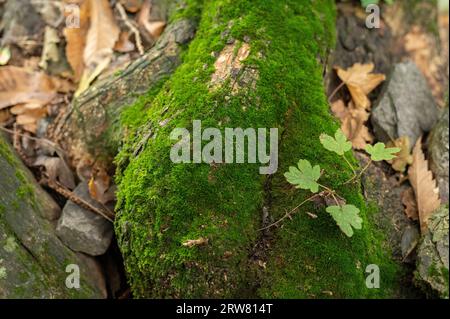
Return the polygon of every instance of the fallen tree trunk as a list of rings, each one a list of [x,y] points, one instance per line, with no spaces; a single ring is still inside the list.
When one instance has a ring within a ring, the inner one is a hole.
[[[334,41],[334,2],[326,0],[316,1],[237,1],[215,0],[204,3],[198,32],[186,53],[183,63],[159,91],[144,97],[128,109],[123,126],[129,131],[117,156],[119,192],[115,228],[134,297],[180,297],[324,297],[324,290],[334,297],[380,297],[389,295],[394,282],[392,278],[395,268],[383,250],[367,216],[367,210],[358,186],[341,184],[352,175],[343,160],[318,147],[320,133],[332,134],[338,126],[329,112],[322,83],[323,62]],[[193,120],[201,120],[203,127],[218,128],[222,133],[227,128],[276,128],[280,130],[277,172],[269,176],[261,175],[259,169],[262,164],[202,163],[174,163],[171,159],[172,141],[170,137],[173,128],[185,128],[193,134]],[[361,208],[365,227],[350,239],[343,236],[330,216],[324,213],[324,208],[310,205],[279,229],[268,232],[257,231],[270,220],[276,220],[307,197],[307,193],[289,188],[282,173],[301,158],[320,164],[331,176],[324,181],[344,195],[348,202]],[[383,274],[384,289],[369,290],[365,285],[364,270],[368,264],[377,264]],[[316,213],[320,217],[312,220],[305,211]],[[150,105],[144,112],[142,105]]]
[[[156,91],[173,72],[181,61],[180,56],[184,46],[193,38],[196,27],[195,17],[178,18],[169,25],[154,47],[143,56],[129,66],[124,71],[94,85],[79,97],[74,99],[66,113],[58,121],[52,134],[54,139],[67,150],[74,162],[78,161],[80,157],[111,163],[118,150],[120,142],[124,134],[121,123],[121,116],[126,107],[134,104],[139,97],[149,92]]]

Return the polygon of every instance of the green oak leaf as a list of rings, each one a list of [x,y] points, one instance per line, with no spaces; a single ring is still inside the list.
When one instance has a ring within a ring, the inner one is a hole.
[[[305,160],[299,160],[298,164],[298,168],[291,166],[288,171],[284,175],[289,183],[296,186],[296,188],[304,189],[308,189],[314,193],[318,192],[319,188],[317,181],[320,177],[321,173],[320,172],[320,167],[321,166],[317,165],[313,167],[309,161]]]
[[[343,205],[341,206],[330,206],[325,209],[333,218],[336,222],[339,227],[346,236],[352,237],[353,233],[353,229],[362,229],[362,220],[359,216],[359,209],[353,205]]]
[[[396,157],[396,155],[393,155],[401,151],[401,149],[396,147],[390,148],[386,148],[385,144],[379,142],[373,146],[371,145],[367,145],[365,149],[366,152],[371,155],[371,160],[376,161],[390,160]]]
[[[341,129],[338,129],[335,134],[334,138],[324,133],[320,135],[320,141],[323,146],[328,150],[336,153],[341,156],[352,148],[352,143],[348,141]]]

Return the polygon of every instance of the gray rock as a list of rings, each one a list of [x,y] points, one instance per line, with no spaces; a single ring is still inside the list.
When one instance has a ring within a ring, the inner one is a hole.
[[[105,298],[107,294],[104,276],[99,264],[94,258],[74,252],[63,244],[56,235],[53,219],[59,215],[59,207],[51,198],[34,180],[32,175],[17,157],[10,146],[0,133],[0,299],[5,298]],[[66,269],[69,264],[77,264],[80,271],[80,289],[67,289],[65,282],[67,276]]]
[[[77,205],[71,201],[68,201],[63,209],[61,217],[58,222],[56,230],[58,236],[67,246],[76,251],[85,253],[94,256],[101,255],[105,253],[111,242],[113,234],[113,227],[112,223],[101,216]],[[93,199],[90,196],[87,182],[81,182],[73,192],[78,196],[88,202],[92,205],[101,209],[101,205]]]
[[[429,145],[428,149],[430,157],[430,167],[436,177],[438,184],[442,202],[449,204],[449,108],[447,107],[444,111],[442,116],[432,131],[429,138]]]
[[[448,206],[441,206],[430,218],[428,224],[428,232],[424,235],[418,248],[417,257],[416,283],[426,291],[433,290],[440,298],[449,298],[449,222],[449,213]]]
[[[425,132],[429,132],[433,128],[439,117],[439,109],[434,100],[425,78],[413,62],[408,62],[395,65],[389,77],[384,86],[379,98],[375,104],[372,113],[371,120],[377,139],[386,143],[393,139],[403,136],[409,137],[412,147],[420,136]]]
[[[419,242],[420,238],[420,234],[417,226],[408,226],[405,230],[402,235],[401,244],[401,248],[403,260],[406,261],[411,253],[416,247]]]
[[[3,30],[3,34],[0,43],[2,47],[9,44],[15,44],[27,51],[31,52],[37,48],[42,41],[45,24],[40,15],[35,9],[29,0],[17,0],[13,1],[7,1],[5,5],[3,18],[0,24],[0,30]]]

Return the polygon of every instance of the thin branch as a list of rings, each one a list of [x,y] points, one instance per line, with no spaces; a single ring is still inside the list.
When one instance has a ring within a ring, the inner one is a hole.
[[[258,230],[258,231],[262,231],[278,225],[280,223],[285,219],[287,218],[291,218],[292,214],[295,213],[296,210],[308,202],[317,197],[321,195],[318,193],[316,194],[315,194],[306,199],[297,206],[290,211],[288,212],[281,218],[275,222],[269,225]]]
[[[120,2],[117,2],[115,6],[119,13],[122,19],[126,25],[134,35],[136,44],[138,50],[140,55],[144,55],[144,49],[142,44],[142,40],[138,29],[132,24],[128,18],[126,13],[125,10]]]
[[[336,95],[336,94],[345,84],[345,82],[341,82],[330,95],[328,98],[328,103],[331,103],[332,98]]]
[[[69,200],[81,207],[91,211],[103,217],[112,223],[114,222],[115,215],[108,210],[104,209],[99,209],[83,199],[78,196],[58,183],[54,181],[48,180],[50,179],[45,179],[40,182],[44,184]]]
[[[7,128],[1,125],[0,126],[0,130],[2,130],[6,132],[15,136],[15,135],[27,138],[38,142],[42,142],[47,144],[56,150],[64,154],[64,151],[55,143],[47,139],[30,136],[26,134],[20,133],[13,130]]]

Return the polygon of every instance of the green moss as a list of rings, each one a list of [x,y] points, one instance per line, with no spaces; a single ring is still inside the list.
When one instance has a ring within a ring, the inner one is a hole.
[[[133,124],[118,160],[118,178],[119,190],[115,228],[131,286],[136,297],[324,297],[323,291],[332,291],[334,297],[377,297],[389,294],[393,268],[386,260],[367,216],[367,210],[358,186],[340,186],[352,174],[341,159],[320,148],[318,138],[323,131],[331,135],[338,126],[330,114],[324,93],[320,66],[316,59],[324,57],[334,42],[334,1],[262,0],[249,2],[241,0],[205,1],[199,29],[184,57],[184,62],[155,96],[151,96],[151,106],[142,117],[145,125]],[[202,120],[203,127],[268,127],[279,127],[281,136],[279,172],[269,181],[258,172],[259,164],[224,164],[212,166],[205,164],[173,164],[169,157],[172,144],[168,137],[173,127],[191,128],[193,119]],[[270,212],[276,219],[301,201],[309,194],[289,188],[282,174],[289,166],[297,162],[300,157],[321,165],[329,174],[324,182],[335,188],[351,203],[361,208],[365,228],[349,240],[341,233],[333,220],[320,208],[308,207],[275,233],[267,259],[267,271],[256,275],[249,259],[255,244],[260,238],[261,213],[263,205],[270,204]],[[256,90],[245,89],[233,95],[229,84],[212,91],[208,86],[216,59],[210,52],[220,52],[226,44],[221,34],[231,25],[230,35],[239,42],[250,37],[251,56],[244,62],[257,68],[259,75]],[[365,288],[365,266],[374,263],[381,267],[383,288],[375,291]],[[190,248],[182,247],[184,240],[201,238],[209,238],[208,245]],[[305,210],[316,211],[320,217],[314,221],[304,214]],[[143,110],[145,98],[136,105],[136,110]],[[164,119],[169,121],[164,127],[158,124]],[[270,186],[269,193],[265,187],[267,182]]]

